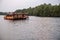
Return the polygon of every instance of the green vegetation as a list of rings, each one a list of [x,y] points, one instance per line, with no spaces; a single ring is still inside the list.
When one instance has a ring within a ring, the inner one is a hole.
[[[20,12],[27,13],[28,13],[28,15],[34,16],[47,17],[60,17],[60,3],[59,5],[55,5],[47,4],[43,3],[45,4],[42,4],[33,8],[30,7],[26,9],[18,9],[14,12],[18,13]],[[0,15],[4,15],[8,13],[0,12]]]
[[[44,4],[37,6],[33,8],[29,7],[28,9],[23,9],[21,10],[19,9],[15,11],[16,13],[21,12],[27,12],[29,15],[36,16],[49,17],[60,17],[60,3],[59,5],[55,5],[47,4],[44,3]]]
[[[8,13],[2,12],[0,12],[0,15],[6,15]]]

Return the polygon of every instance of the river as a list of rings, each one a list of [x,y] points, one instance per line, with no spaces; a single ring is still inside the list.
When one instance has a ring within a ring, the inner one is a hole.
[[[54,17],[41,17],[29,16],[29,19],[23,20],[13,20],[15,21],[11,20],[4,20],[4,17],[3,19],[4,16],[0,16],[0,40],[60,40],[60,18]]]

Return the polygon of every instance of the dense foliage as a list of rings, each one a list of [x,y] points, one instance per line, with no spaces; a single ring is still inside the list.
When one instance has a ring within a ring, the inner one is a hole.
[[[42,4],[33,8],[30,7],[26,9],[18,9],[14,12],[18,13],[23,12],[24,13],[28,13],[28,15],[34,16],[38,16],[42,17],[40,16],[45,17],[60,17],[60,3],[59,5],[55,5],[47,4],[43,3],[45,4]],[[0,12],[0,15],[4,15],[8,13],[5,12]]]
[[[52,16],[57,17],[59,17],[60,15],[60,3],[59,5],[55,5],[47,4],[44,3],[44,4],[37,6],[33,8],[29,7],[28,9],[23,9],[21,10],[19,9],[14,12],[26,12],[30,15],[37,16],[50,17],[48,16],[54,17]]]
[[[6,15],[8,13],[2,12],[0,12],[0,15]]]

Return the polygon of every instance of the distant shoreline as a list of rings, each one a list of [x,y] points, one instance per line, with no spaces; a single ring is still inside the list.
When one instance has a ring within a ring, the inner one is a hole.
[[[60,17],[60,16],[35,16],[37,17]],[[6,14],[0,14],[1,15],[8,15]],[[30,16],[34,16],[35,15],[28,15]]]
[[[39,5],[33,8],[30,7],[26,9],[19,9],[15,10],[14,13],[24,13],[28,13],[29,16],[33,16],[44,17],[60,17],[60,4],[58,5],[53,5],[44,3],[44,4]],[[13,13],[13,12],[0,12],[0,15],[6,15],[12,13]]]

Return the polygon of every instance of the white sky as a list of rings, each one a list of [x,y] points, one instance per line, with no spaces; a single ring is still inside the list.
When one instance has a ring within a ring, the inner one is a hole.
[[[50,3],[54,5],[59,4],[60,2],[60,0],[0,0],[0,13],[1,11],[4,12],[15,11],[17,9],[21,9],[25,8],[32,7],[45,3],[48,3],[46,4]]]

